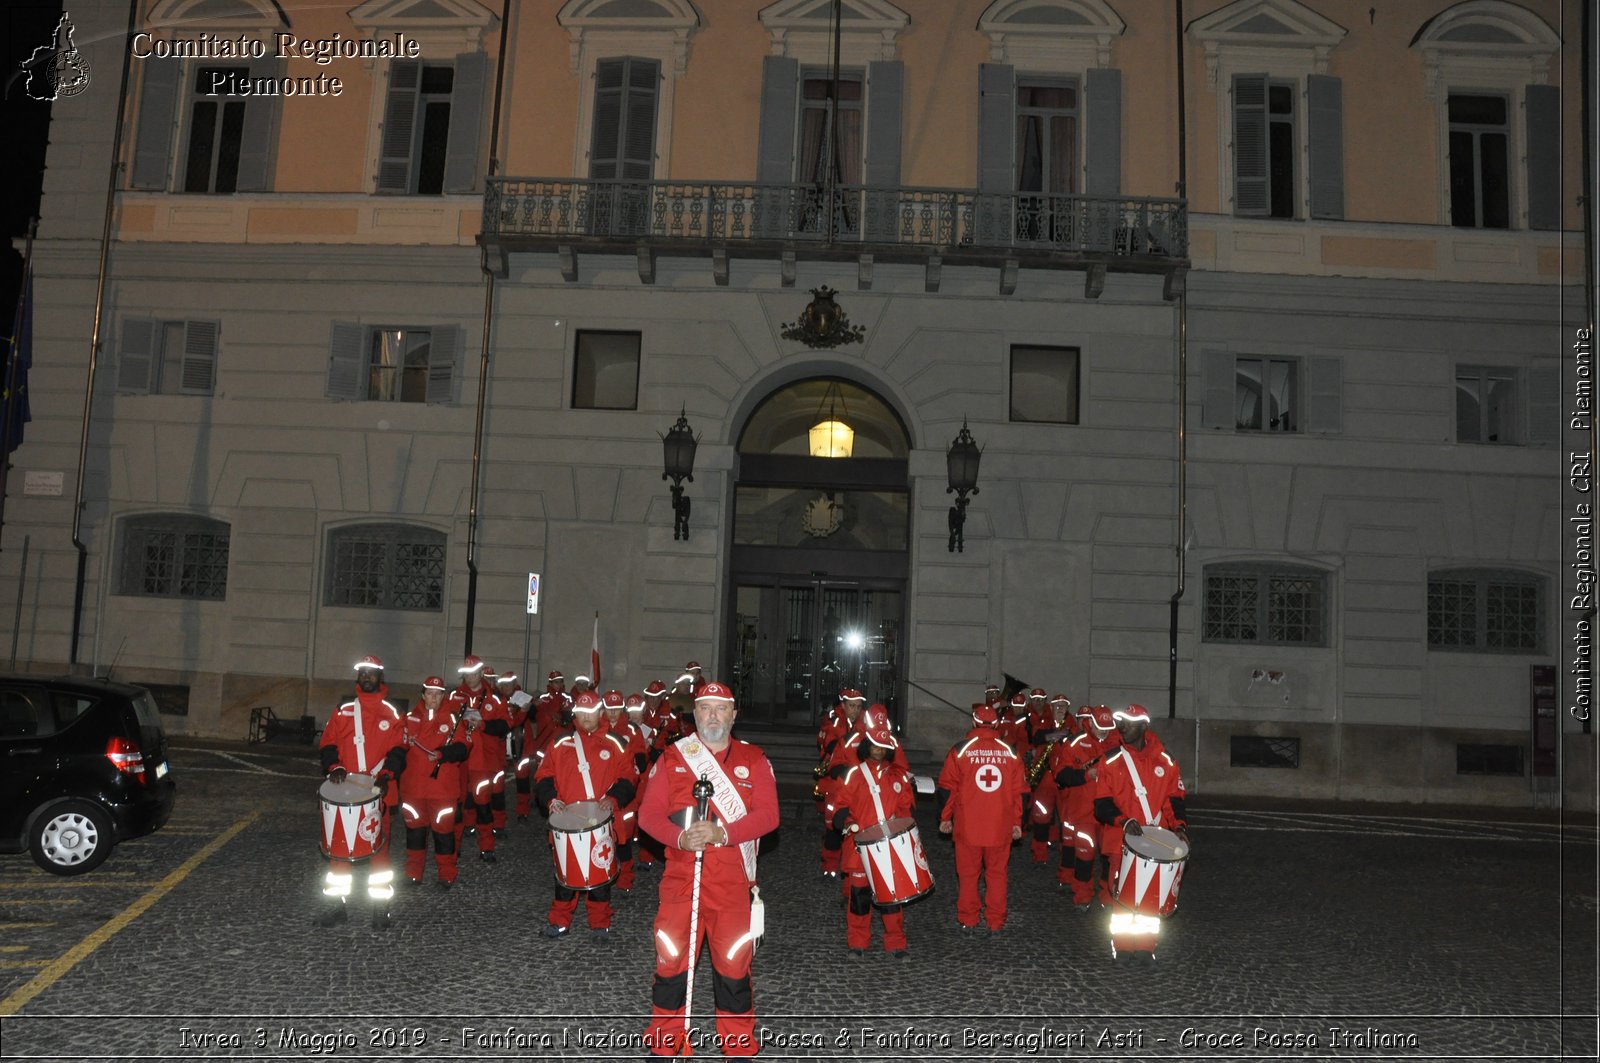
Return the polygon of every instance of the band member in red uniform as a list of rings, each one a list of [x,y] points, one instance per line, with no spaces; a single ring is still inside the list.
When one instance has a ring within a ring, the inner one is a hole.
[[[407,765],[401,714],[388,700],[382,661],[369,655],[355,665],[357,691],[354,699],[339,706],[332,714],[319,740],[322,767],[329,780],[341,783],[349,773],[372,775],[376,784],[385,789],[384,808],[386,818],[398,802],[397,789],[389,784]],[[375,929],[389,926],[388,904],[393,895],[393,871],[386,843],[380,851],[375,851],[367,863],[367,895],[372,904],[372,922]],[[349,863],[330,860],[322,892],[328,900],[315,920],[319,926],[331,926],[347,920],[346,904],[353,888],[353,871]]]
[[[637,784],[648,767],[647,746],[642,733],[628,717],[627,705],[633,698],[625,699],[618,690],[610,690],[602,700],[603,729],[627,742],[626,755],[631,762],[635,789],[633,796],[618,810],[615,821],[615,835],[619,873],[616,888],[624,892],[630,892],[634,885],[635,870],[633,841],[637,832],[637,810],[643,791]],[[642,711],[642,697],[639,704]]]
[[[819,775],[813,794],[818,810],[825,817],[821,853],[821,868],[824,878],[838,878],[841,873],[843,834],[832,826],[831,815],[827,810],[831,792],[835,789],[841,775],[856,763],[856,758],[844,748],[860,740],[857,728],[866,699],[859,691],[848,687],[840,690],[840,700],[825,718],[817,736],[819,751]]]
[[[424,680],[421,699],[403,721],[405,736],[413,769],[401,776],[401,808],[406,826],[406,875],[409,885],[421,885],[425,869],[426,847],[431,832],[438,880],[442,888],[449,888],[458,876],[458,856],[455,829],[459,800],[461,766],[468,756],[468,747],[461,739],[463,731],[459,719],[444,708],[446,688],[442,677],[430,676]]]
[[[1095,880],[1099,879],[1099,902],[1109,906],[1112,861],[1120,857],[1121,832],[1098,821],[1093,813],[1100,765],[1121,743],[1110,708],[1102,706],[1082,706],[1077,714],[1084,730],[1053,757],[1052,769],[1061,793],[1060,802],[1063,844],[1058,882],[1071,888],[1075,908],[1087,913],[1095,896]],[[1106,849],[1107,836],[1115,834],[1116,851]],[[1096,855],[1102,855],[1097,874]],[[1072,860],[1069,878],[1069,852]]]
[[[540,695],[522,721],[522,751],[515,765],[516,813],[519,821],[526,821],[531,810],[532,777],[540,759],[561,728],[569,700],[565,692],[563,675],[555,670],[548,673],[546,691]]]
[[[495,863],[496,838],[503,833],[503,827],[496,827],[496,813],[504,823],[504,782],[506,771],[505,740],[510,731],[510,711],[484,680],[486,667],[480,658],[468,655],[459,671],[463,681],[451,695],[449,706],[451,712],[461,717],[471,737],[465,776],[467,802],[473,807],[480,857],[486,863]]]
[[[613,813],[613,832],[621,809],[633,799],[638,776],[625,739],[601,728],[601,700],[590,691],[575,694],[573,706],[574,731],[555,740],[541,762],[535,780],[535,795],[546,817],[572,803],[593,801],[609,805]],[[585,891],[585,908],[592,939],[609,941],[612,916],[610,884]],[[544,935],[552,939],[567,935],[577,907],[577,892],[554,880],[554,894]]]
[[[1013,749],[997,736],[997,714],[992,706],[982,703],[973,705],[973,727],[964,739],[949,751],[937,784],[941,797],[940,832],[953,835],[959,887],[957,906],[958,924],[965,929],[975,928],[982,913],[990,933],[1003,929],[1007,913],[1008,862],[1011,842],[1021,837],[1023,780],[1021,763]],[[982,874],[986,891],[980,903],[978,883]]]
[[[1049,863],[1050,847],[1060,840],[1057,810],[1057,786],[1048,770],[1051,736],[1057,729],[1057,718],[1048,700],[1048,693],[1041,688],[1032,688],[1027,697],[1028,709],[1024,721],[1029,743],[1026,755],[1028,766],[1027,778],[1039,778],[1029,794],[1027,811],[1031,829],[1031,857],[1034,868],[1046,869]]]
[[[645,1038],[653,1055],[683,1055],[689,1022],[686,1007],[703,940],[709,945],[718,1039],[725,1056],[754,1056],[758,1049],[750,972],[755,939],[760,938],[760,908],[752,905],[758,839],[778,826],[777,791],[771,764],[758,747],[731,737],[737,708],[728,687],[711,681],[700,688],[695,706],[697,734],[675,742],[652,767],[640,813],[640,828],[661,840],[667,849],[667,865],[660,884],[658,913],[654,926],[656,964],[652,995],[652,1019]],[[695,786],[705,779],[706,818],[697,816]]]
[[[647,707],[644,695],[636,693],[629,695],[624,703],[628,721],[640,735],[648,751],[654,734],[654,728],[647,720]]]
[[[1059,693],[1049,698],[1049,704],[1056,722],[1057,729],[1063,729],[1074,735],[1080,732],[1079,721],[1073,713],[1071,700],[1064,694]]]
[[[846,834],[841,865],[847,876],[847,948],[851,960],[863,959],[871,944],[871,914],[874,908],[873,895],[864,864],[853,837],[856,832],[897,817],[910,817],[914,811],[915,785],[907,769],[893,758],[901,746],[891,733],[886,715],[865,726],[863,738],[856,746],[857,763],[849,768],[833,792],[828,803],[829,826]],[[904,904],[881,909],[884,948],[896,959],[908,956],[908,946],[904,928]]]
[[[650,682],[643,692],[645,707],[645,724],[651,729],[652,735],[661,728],[667,698],[669,691],[666,685],[658,678]],[[659,754],[659,750],[653,750],[652,759]]]
[[[1112,713],[1121,739],[1121,746],[1108,754],[1101,765],[1095,785],[1094,817],[1105,826],[1119,827],[1124,835],[1140,835],[1143,826],[1159,826],[1175,832],[1187,846],[1185,787],[1176,761],[1166,751],[1163,742],[1149,729],[1150,715],[1141,705],[1131,704]],[[1122,943],[1124,950],[1154,958],[1158,933],[1138,931],[1120,932],[1113,919],[1114,941]],[[1131,871],[1132,855],[1123,850],[1113,883],[1113,895],[1123,875]],[[1140,912],[1145,915],[1158,916],[1158,911]]]

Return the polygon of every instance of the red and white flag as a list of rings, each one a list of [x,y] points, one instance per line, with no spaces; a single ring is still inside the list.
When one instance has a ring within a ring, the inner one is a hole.
[[[591,651],[591,676],[593,680],[593,690],[601,690],[601,665],[599,643],[599,613],[596,611]]]

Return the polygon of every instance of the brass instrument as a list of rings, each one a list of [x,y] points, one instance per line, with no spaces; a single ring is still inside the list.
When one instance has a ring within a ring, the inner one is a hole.
[[[1037,750],[1033,763],[1027,768],[1026,779],[1029,790],[1037,787],[1057,748],[1071,737],[1065,730],[1052,731],[1052,736],[1045,746]]]

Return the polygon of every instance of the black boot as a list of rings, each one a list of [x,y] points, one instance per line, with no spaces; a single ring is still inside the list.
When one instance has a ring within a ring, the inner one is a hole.
[[[341,899],[334,899],[325,903],[314,919],[314,925],[323,928],[329,928],[344,923],[348,917],[345,902]]]

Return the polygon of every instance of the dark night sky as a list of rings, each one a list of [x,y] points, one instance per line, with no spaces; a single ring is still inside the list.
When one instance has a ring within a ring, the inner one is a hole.
[[[6,157],[0,168],[4,182],[3,201],[5,249],[0,255],[0,335],[10,335],[22,268],[22,254],[11,249],[14,238],[26,235],[28,222],[38,211],[51,104],[28,98],[22,76],[13,77],[36,47],[50,42],[62,10],[61,0],[5,0],[0,17],[4,47],[4,79],[0,86],[4,93],[0,106],[3,119],[0,141]]]

